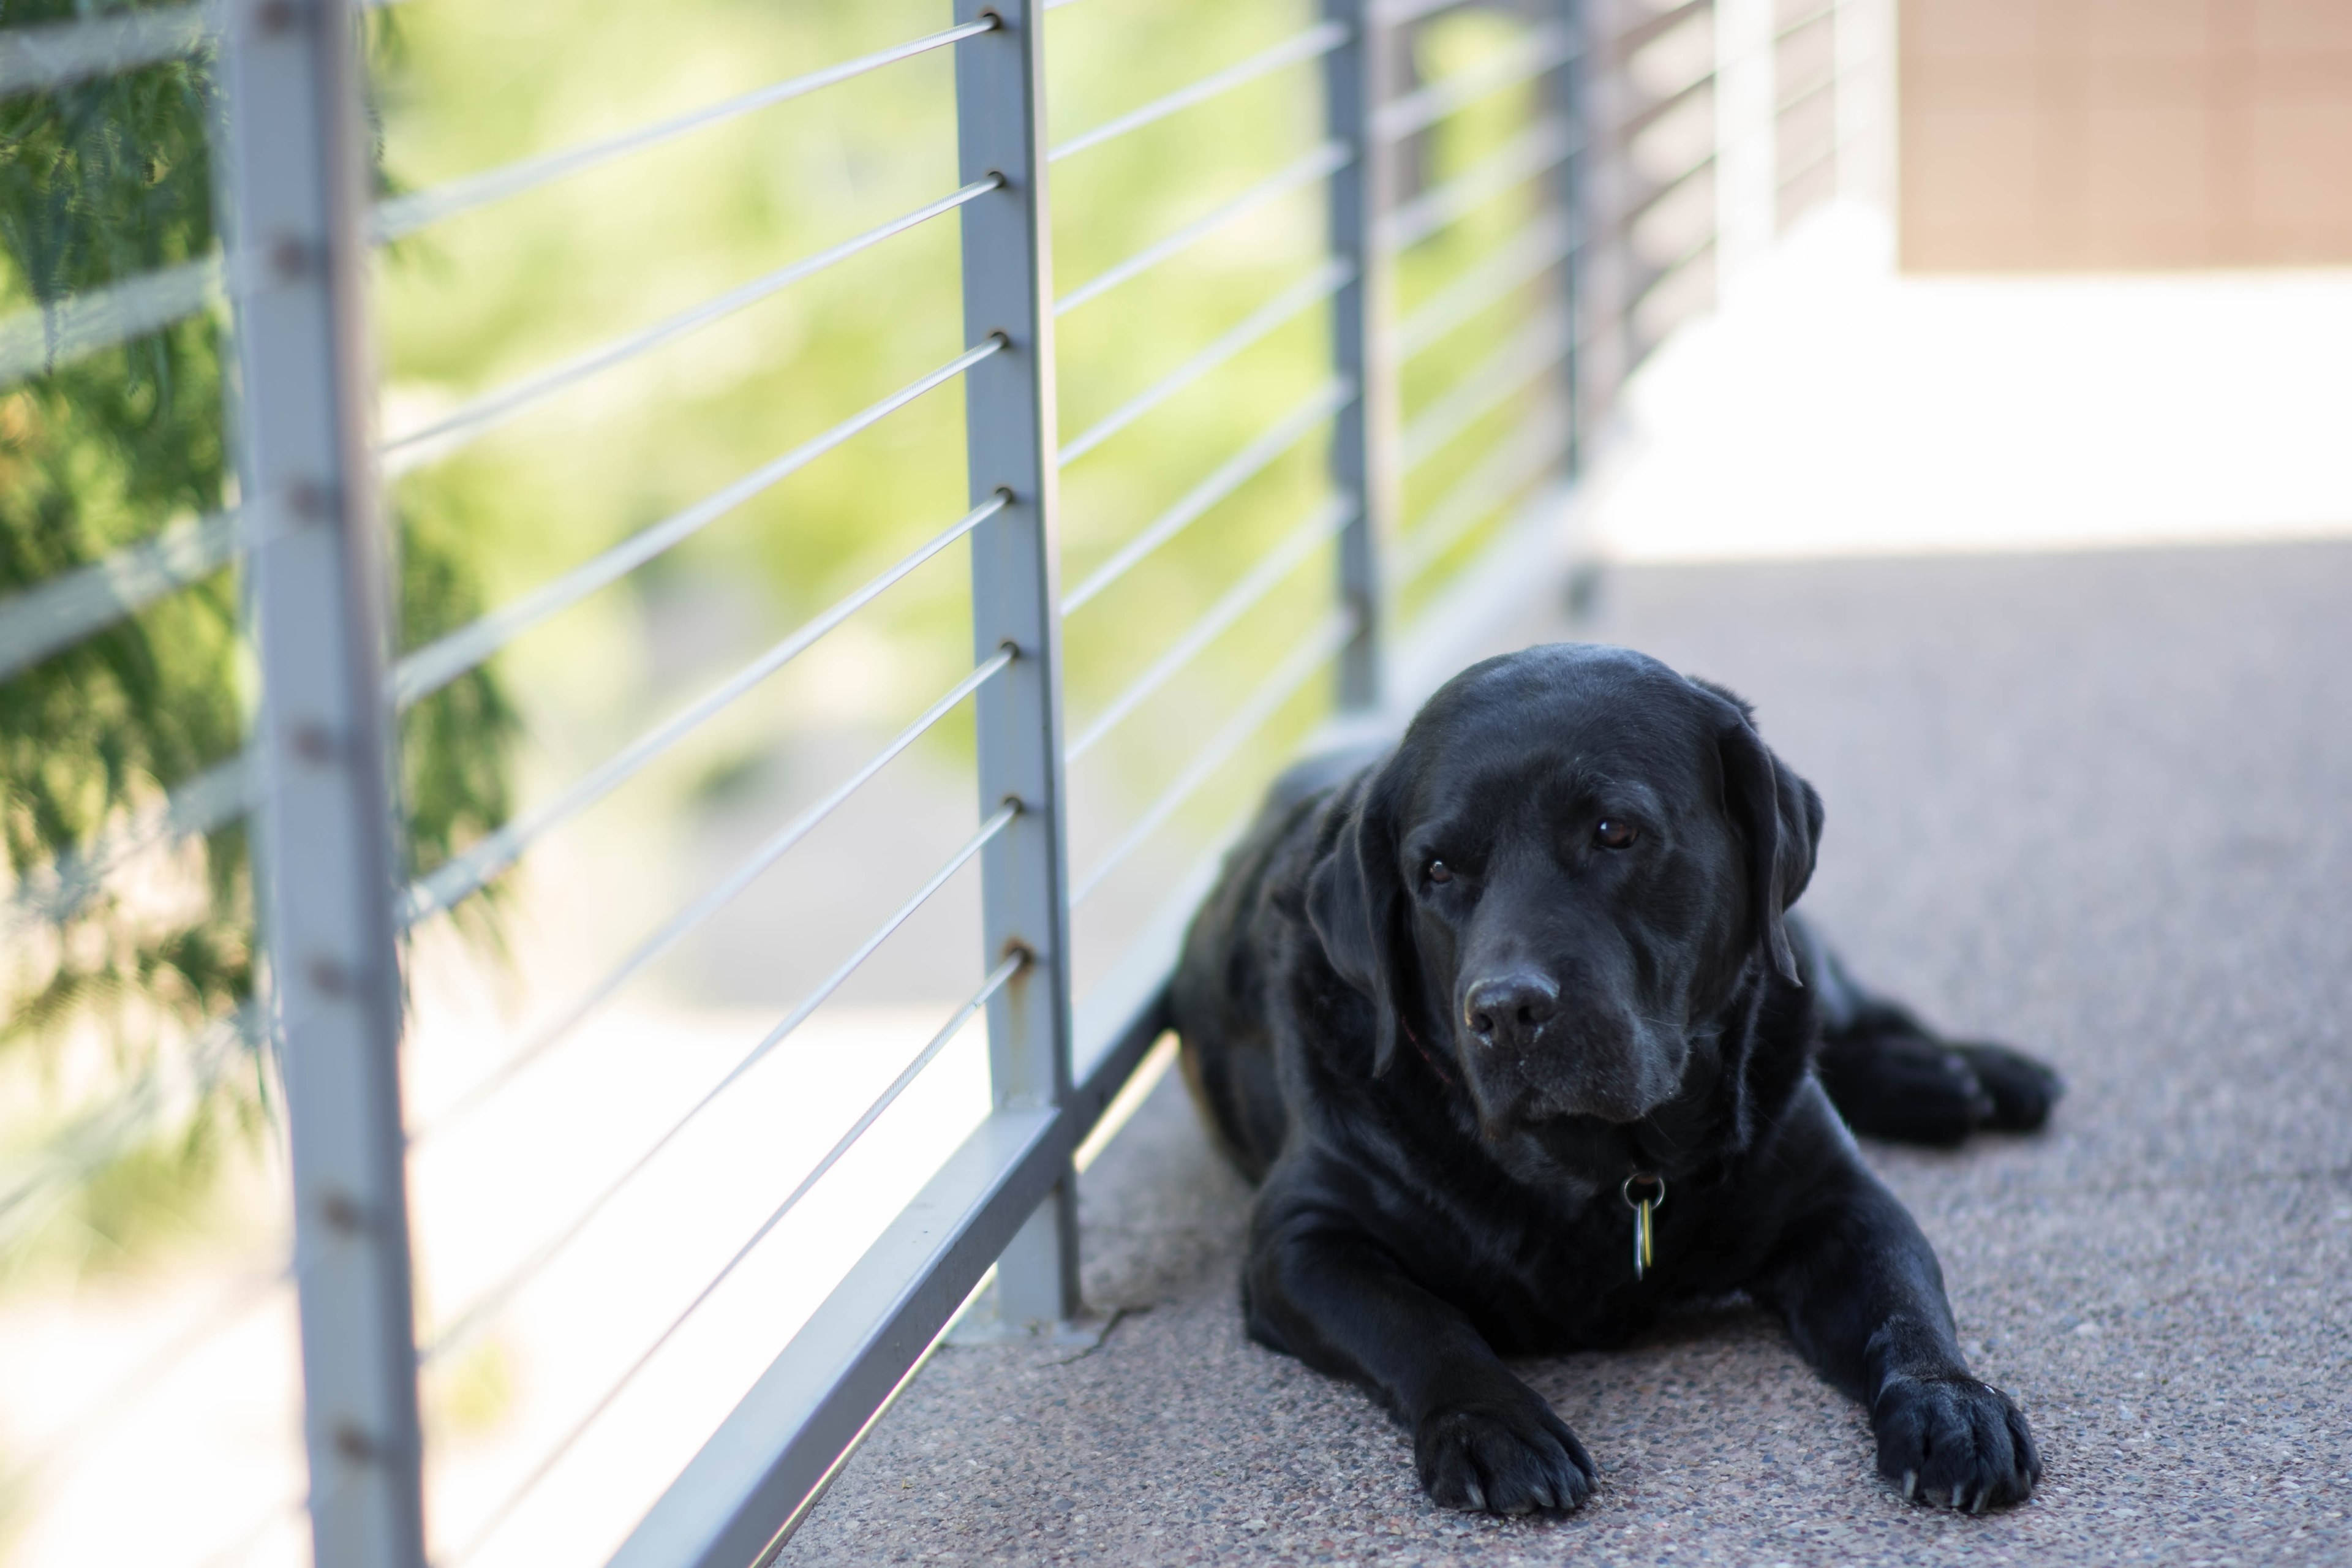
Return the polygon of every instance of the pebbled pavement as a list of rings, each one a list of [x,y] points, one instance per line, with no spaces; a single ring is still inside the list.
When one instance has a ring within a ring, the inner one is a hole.
[[[1557,1523],[1468,1519],[1427,1506],[1412,1479],[1409,1442],[1360,1395],[1243,1341],[1234,1294],[1245,1189],[1206,1149],[1172,1074],[1087,1174],[1084,1196],[1089,1300],[1123,1312],[1100,1348],[1076,1357],[1028,1348],[943,1348],[787,1548],[783,1563],[2324,1563],[2352,1556],[2352,543],[2097,554],[1627,569],[1612,574],[1594,619],[1527,626],[1518,641],[1576,636],[1635,645],[1752,698],[1768,741],[1822,789],[1830,811],[1821,873],[1806,899],[1858,971],[1949,1028],[2023,1043],[2058,1063],[2072,1087],[2049,1132],[1945,1153],[1870,1151],[1938,1247],[1976,1370],[2015,1394],[2033,1419],[2049,1473],[2032,1503],[1970,1519],[1903,1504],[1874,1478],[1863,1415],[1802,1368],[1769,1321],[1737,1305],[1677,1319],[1631,1350],[1529,1363],[1524,1371],[1582,1436],[1604,1472],[1596,1501]]]

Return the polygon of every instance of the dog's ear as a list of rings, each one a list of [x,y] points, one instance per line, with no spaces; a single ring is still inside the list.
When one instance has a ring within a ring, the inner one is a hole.
[[[1727,715],[1718,733],[1727,808],[1746,841],[1748,858],[1750,926],[1780,975],[1793,983],[1802,984],[1787,930],[1785,912],[1803,891],[1813,870],[1824,815],[1819,794],[1770,752],[1755,731],[1745,704],[1732,699],[1736,711]]]
[[[1413,961],[1396,861],[1392,804],[1382,784],[1388,767],[1374,770],[1344,791],[1338,803],[1338,831],[1328,837],[1308,879],[1307,911],[1328,962],[1343,979],[1372,1000],[1375,1021],[1373,1074],[1385,1075],[1394,1058],[1404,1006],[1409,1005],[1407,967]]]

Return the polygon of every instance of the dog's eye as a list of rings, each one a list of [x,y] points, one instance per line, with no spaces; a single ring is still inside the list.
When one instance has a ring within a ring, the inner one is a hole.
[[[1639,839],[1639,830],[1631,824],[1619,819],[1603,819],[1595,826],[1594,841],[1601,847],[1612,850],[1621,850],[1629,847]]]
[[[1444,861],[1433,859],[1427,867],[1425,874],[1429,881],[1435,884],[1443,884],[1450,882],[1454,877],[1454,872]]]

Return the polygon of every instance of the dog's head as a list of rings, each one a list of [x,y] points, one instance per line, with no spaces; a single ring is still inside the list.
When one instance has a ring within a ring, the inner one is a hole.
[[[1375,1072],[1386,1072],[1407,1029],[1423,1049],[1456,1062],[1490,1137],[1571,1116],[1633,1123],[1673,1100],[1685,1083],[1693,1046],[1756,963],[1798,979],[1783,914],[1809,881],[1823,815],[1818,795],[1765,747],[1738,699],[1627,649],[1556,644],[1484,662],[1449,681],[1418,714],[1397,750],[1342,800],[1348,817],[1310,881],[1307,912],[1333,968],[1376,1001]]]

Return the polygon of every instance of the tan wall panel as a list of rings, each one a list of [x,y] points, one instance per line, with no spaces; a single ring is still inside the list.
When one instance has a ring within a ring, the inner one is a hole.
[[[2041,5],[2001,0],[1903,0],[1900,15],[1900,36],[1904,53],[1935,60],[2030,59],[2041,47],[2045,19]]]
[[[2216,44],[2210,0],[2086,0],[2076,6],[2053,5],[2054,27],[2073,30],[2076,45],[2090,58],[2114,59],[2157,58],[2195,60]]]
[[[2252,14],[2250,46],[2257,51],[2284,53],[2311,50],[2352,51],[2352,5],[2343,0],[2240,0]]]
[[[2352,263],[2352,0],[1901,0],[1901,237],[1905,266],[1923,269],[2118,268]]]
[[[2285,262],[2313,263],[2352,259],[2341,210],[2352,175],[2352,100],[2289,100],[2256,104],[2250,121],[2252,176],[2244,193],[2249,222]]]
[[[1833,93],[1826,91],[1811,95],[1776,114],[1776,140],[1780,178],[1786,181],[1801,168],[1810,168],[1837,140],[1837,107]]]
[[[2080,129],[2078,199],[2085,230],[2126,235],[2147,230],[2200,232],[2212,222],[2216,129],[2200,71],[2193,65],[2134,61],[2131,68],[2101,69],[2086,86]]]

